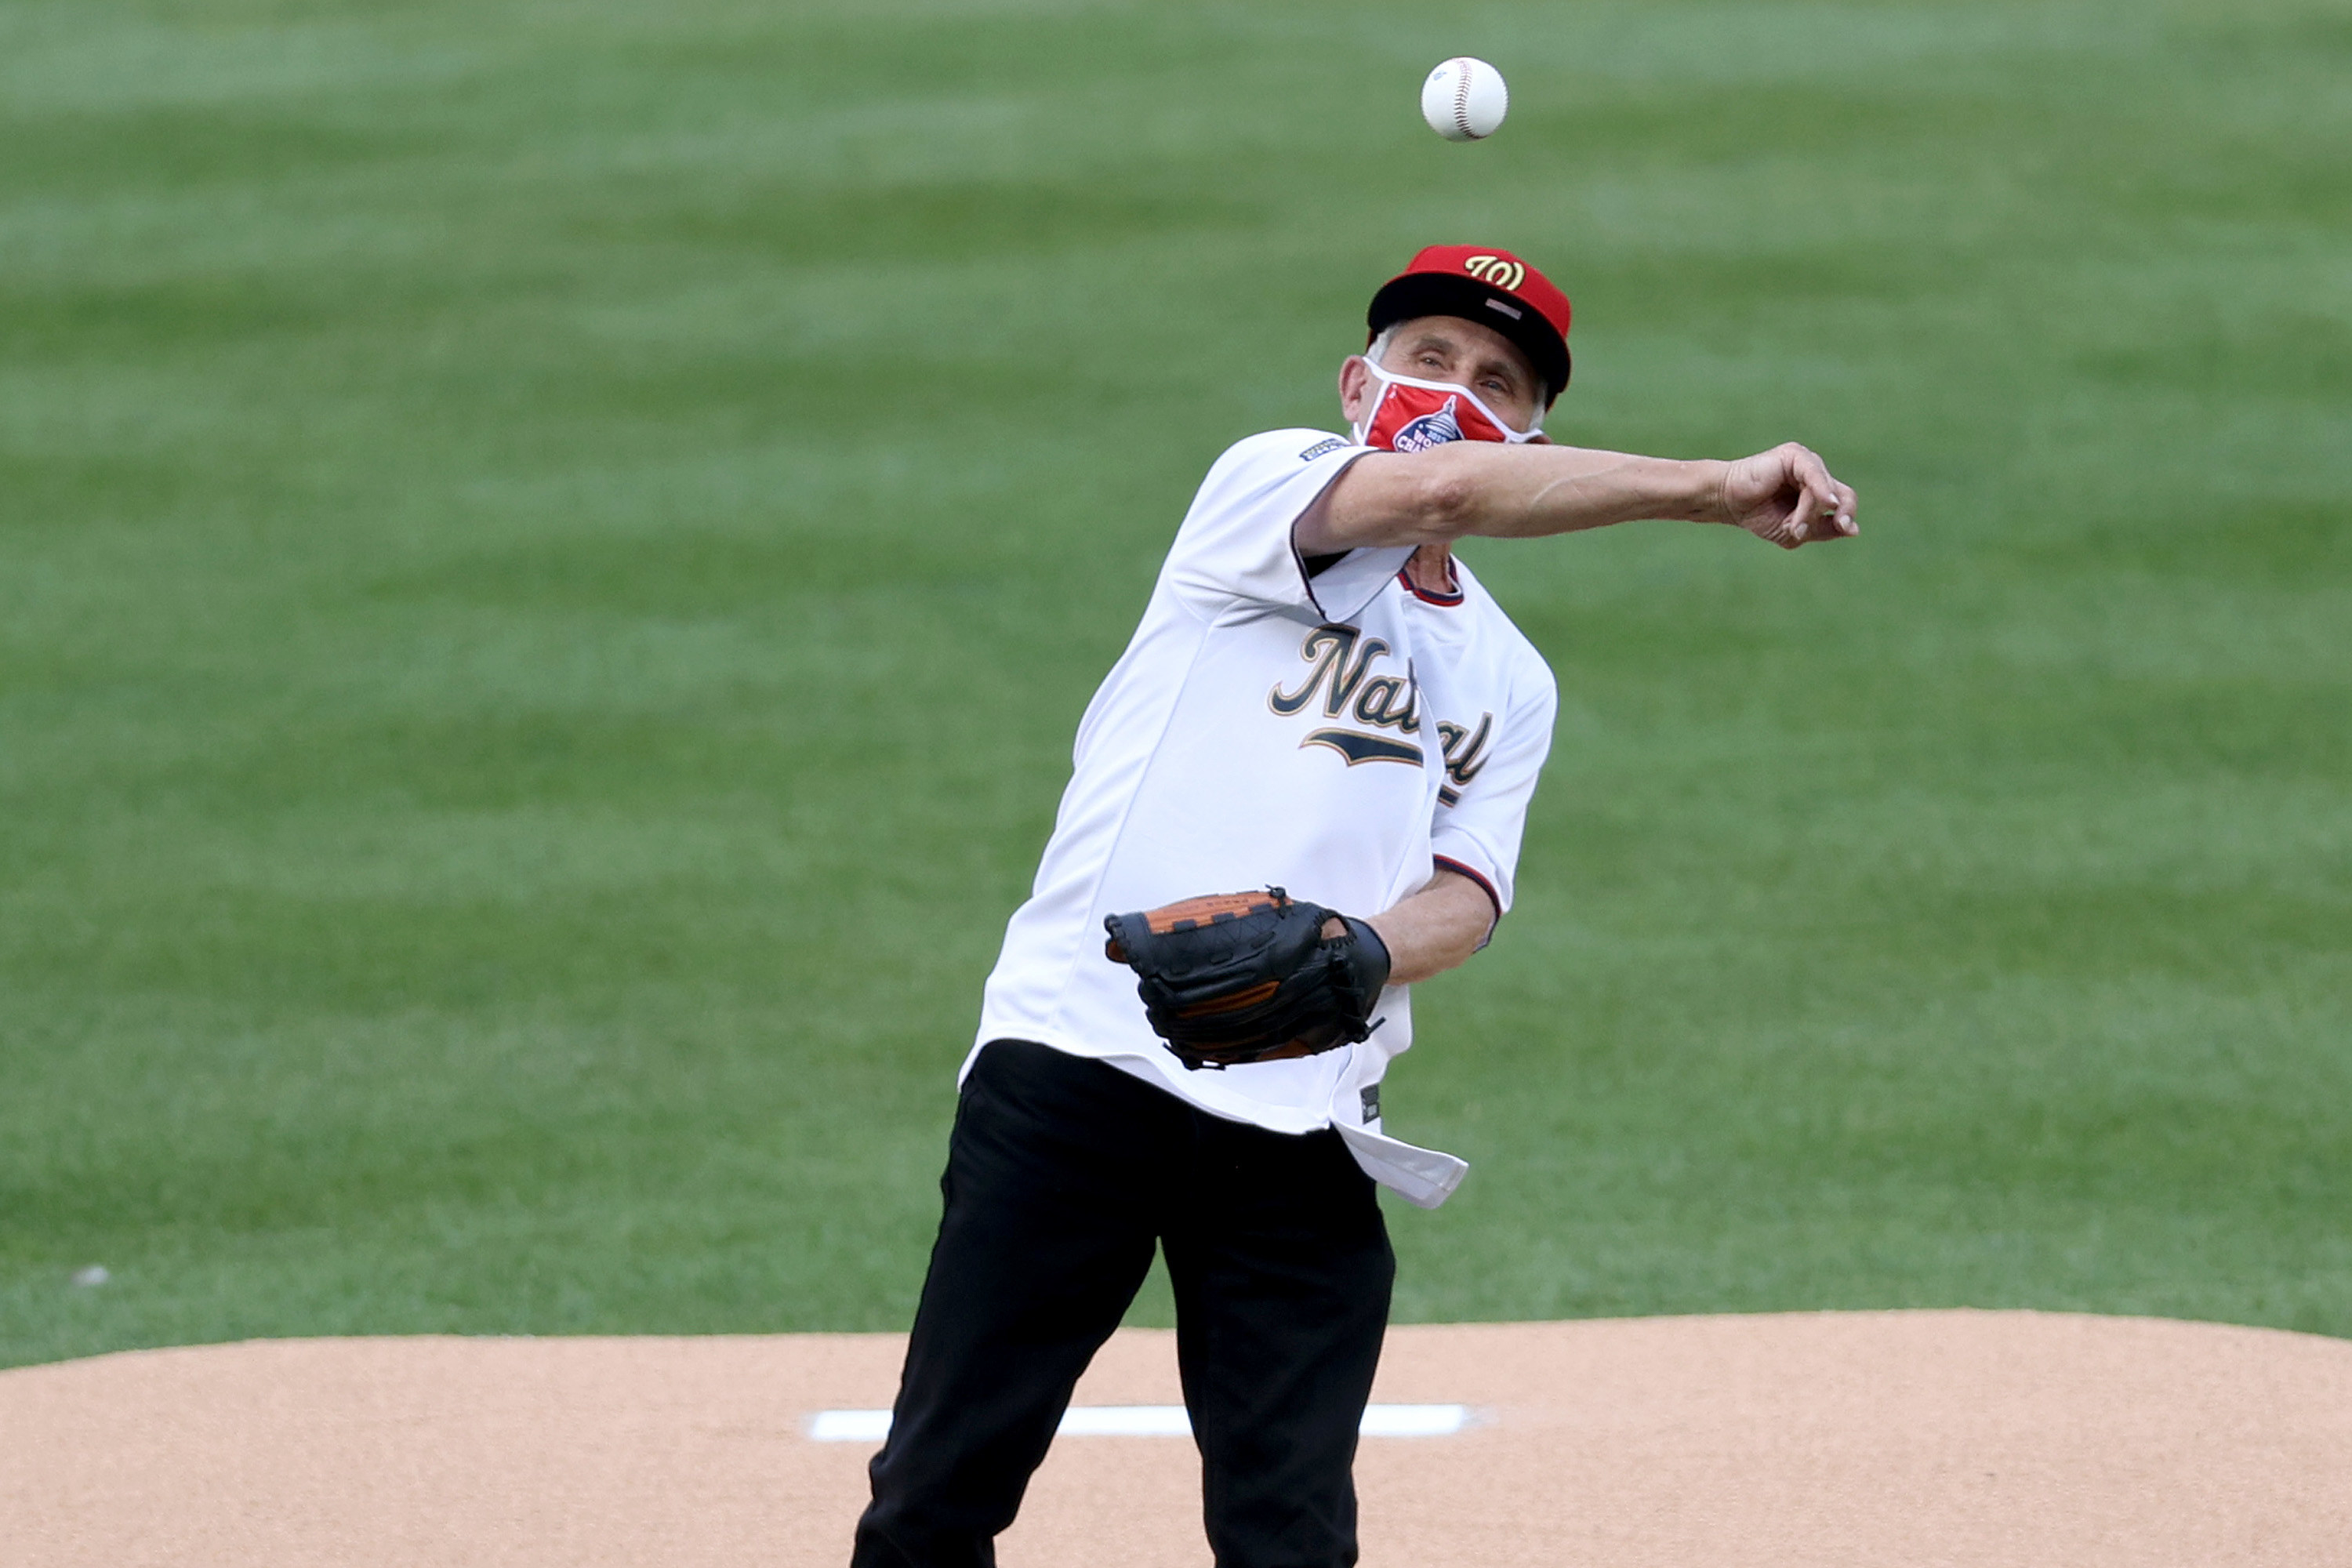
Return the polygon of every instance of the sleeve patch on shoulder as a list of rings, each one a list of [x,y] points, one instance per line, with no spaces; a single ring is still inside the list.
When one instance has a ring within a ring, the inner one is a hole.
[[[1345,448],[1349,443],[1338,437],[1328,437],[1310,446],[1298,454],[1300,461],[1311,461],[1331,452]]]

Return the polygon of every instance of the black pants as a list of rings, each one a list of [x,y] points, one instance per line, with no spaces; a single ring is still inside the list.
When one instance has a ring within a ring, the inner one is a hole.
[[[1029,1042],[991,1043],[965,1081],[942,1184],[946,1208],[915,1321],[890,1436],[870,1467],[874,1500],[858,1525],[853,1568],[987,1568],[1088,1360],[1117,1326],[1161,1242],[1175,1291],[1181,1380],[1202,1463],[1206,1530],[1219,1568],[1336,1568],[1357,1562],[1352,1458],[1386,1324],[1394,1261],[1372,1186],[1333,1131],[1291,1137],[1215,1118],[1119,1069]]]

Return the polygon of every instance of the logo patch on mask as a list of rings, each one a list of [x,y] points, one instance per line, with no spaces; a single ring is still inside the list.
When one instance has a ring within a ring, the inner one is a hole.
[[[1311,461],[1324,455],[1344,448],[1349,443],[1336,437],[1329,437],[1314,444],[1298,454],[1300,461]]]
[[[1410,421],[1399,430],[1391,444],[1392,449],[1399,453],[1419,452],[1465,438],[1455,414],[1457,400],[1450,395],[1443,408]]]

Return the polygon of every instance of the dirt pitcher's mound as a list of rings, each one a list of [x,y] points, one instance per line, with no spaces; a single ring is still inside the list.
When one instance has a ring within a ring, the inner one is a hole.
[[[1398,1328],[1391,1334],[1376,1401],[1472,1406],[1471,1425],[1442,1436],[1366,1437],[1359,1465],[1366,1563],[1376,1568],[1586,1564],[2352,1564],[2352,1342],[2244,1328],[2018,1312],[1934,1311]],[[814,1414],[887,1405],[902,1342],[896,1335],[767,1338],[310,1341],[139,1352],[0,1373],[0,1559],[15,1568],[75,1565],[842,1564],[871,1440],[815,1441]],[[1181,1436],[1064,1436],[1001,1547],[1006,1568],[1202,1568],[1195,1456]],[[1171,1336],[1131,1331],[1114,1340],[1078,1392],[1079,1405],[1174,1404]]]

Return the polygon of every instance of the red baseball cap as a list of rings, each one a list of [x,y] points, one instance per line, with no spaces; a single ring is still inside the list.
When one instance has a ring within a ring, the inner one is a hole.
[[[1547,405],[1568,384],[1572,365],[1566,342],[1572,315],[1570,299],[1534,267],[1511,253],[1491,247],[1435,245],[1419,252],[1405,269],[1377,290],[1368,311],[1369,342],[1390,325],[1424,315],[1449,315],[1478,322],[1497,331],[1521,349],[1547,386]]]

